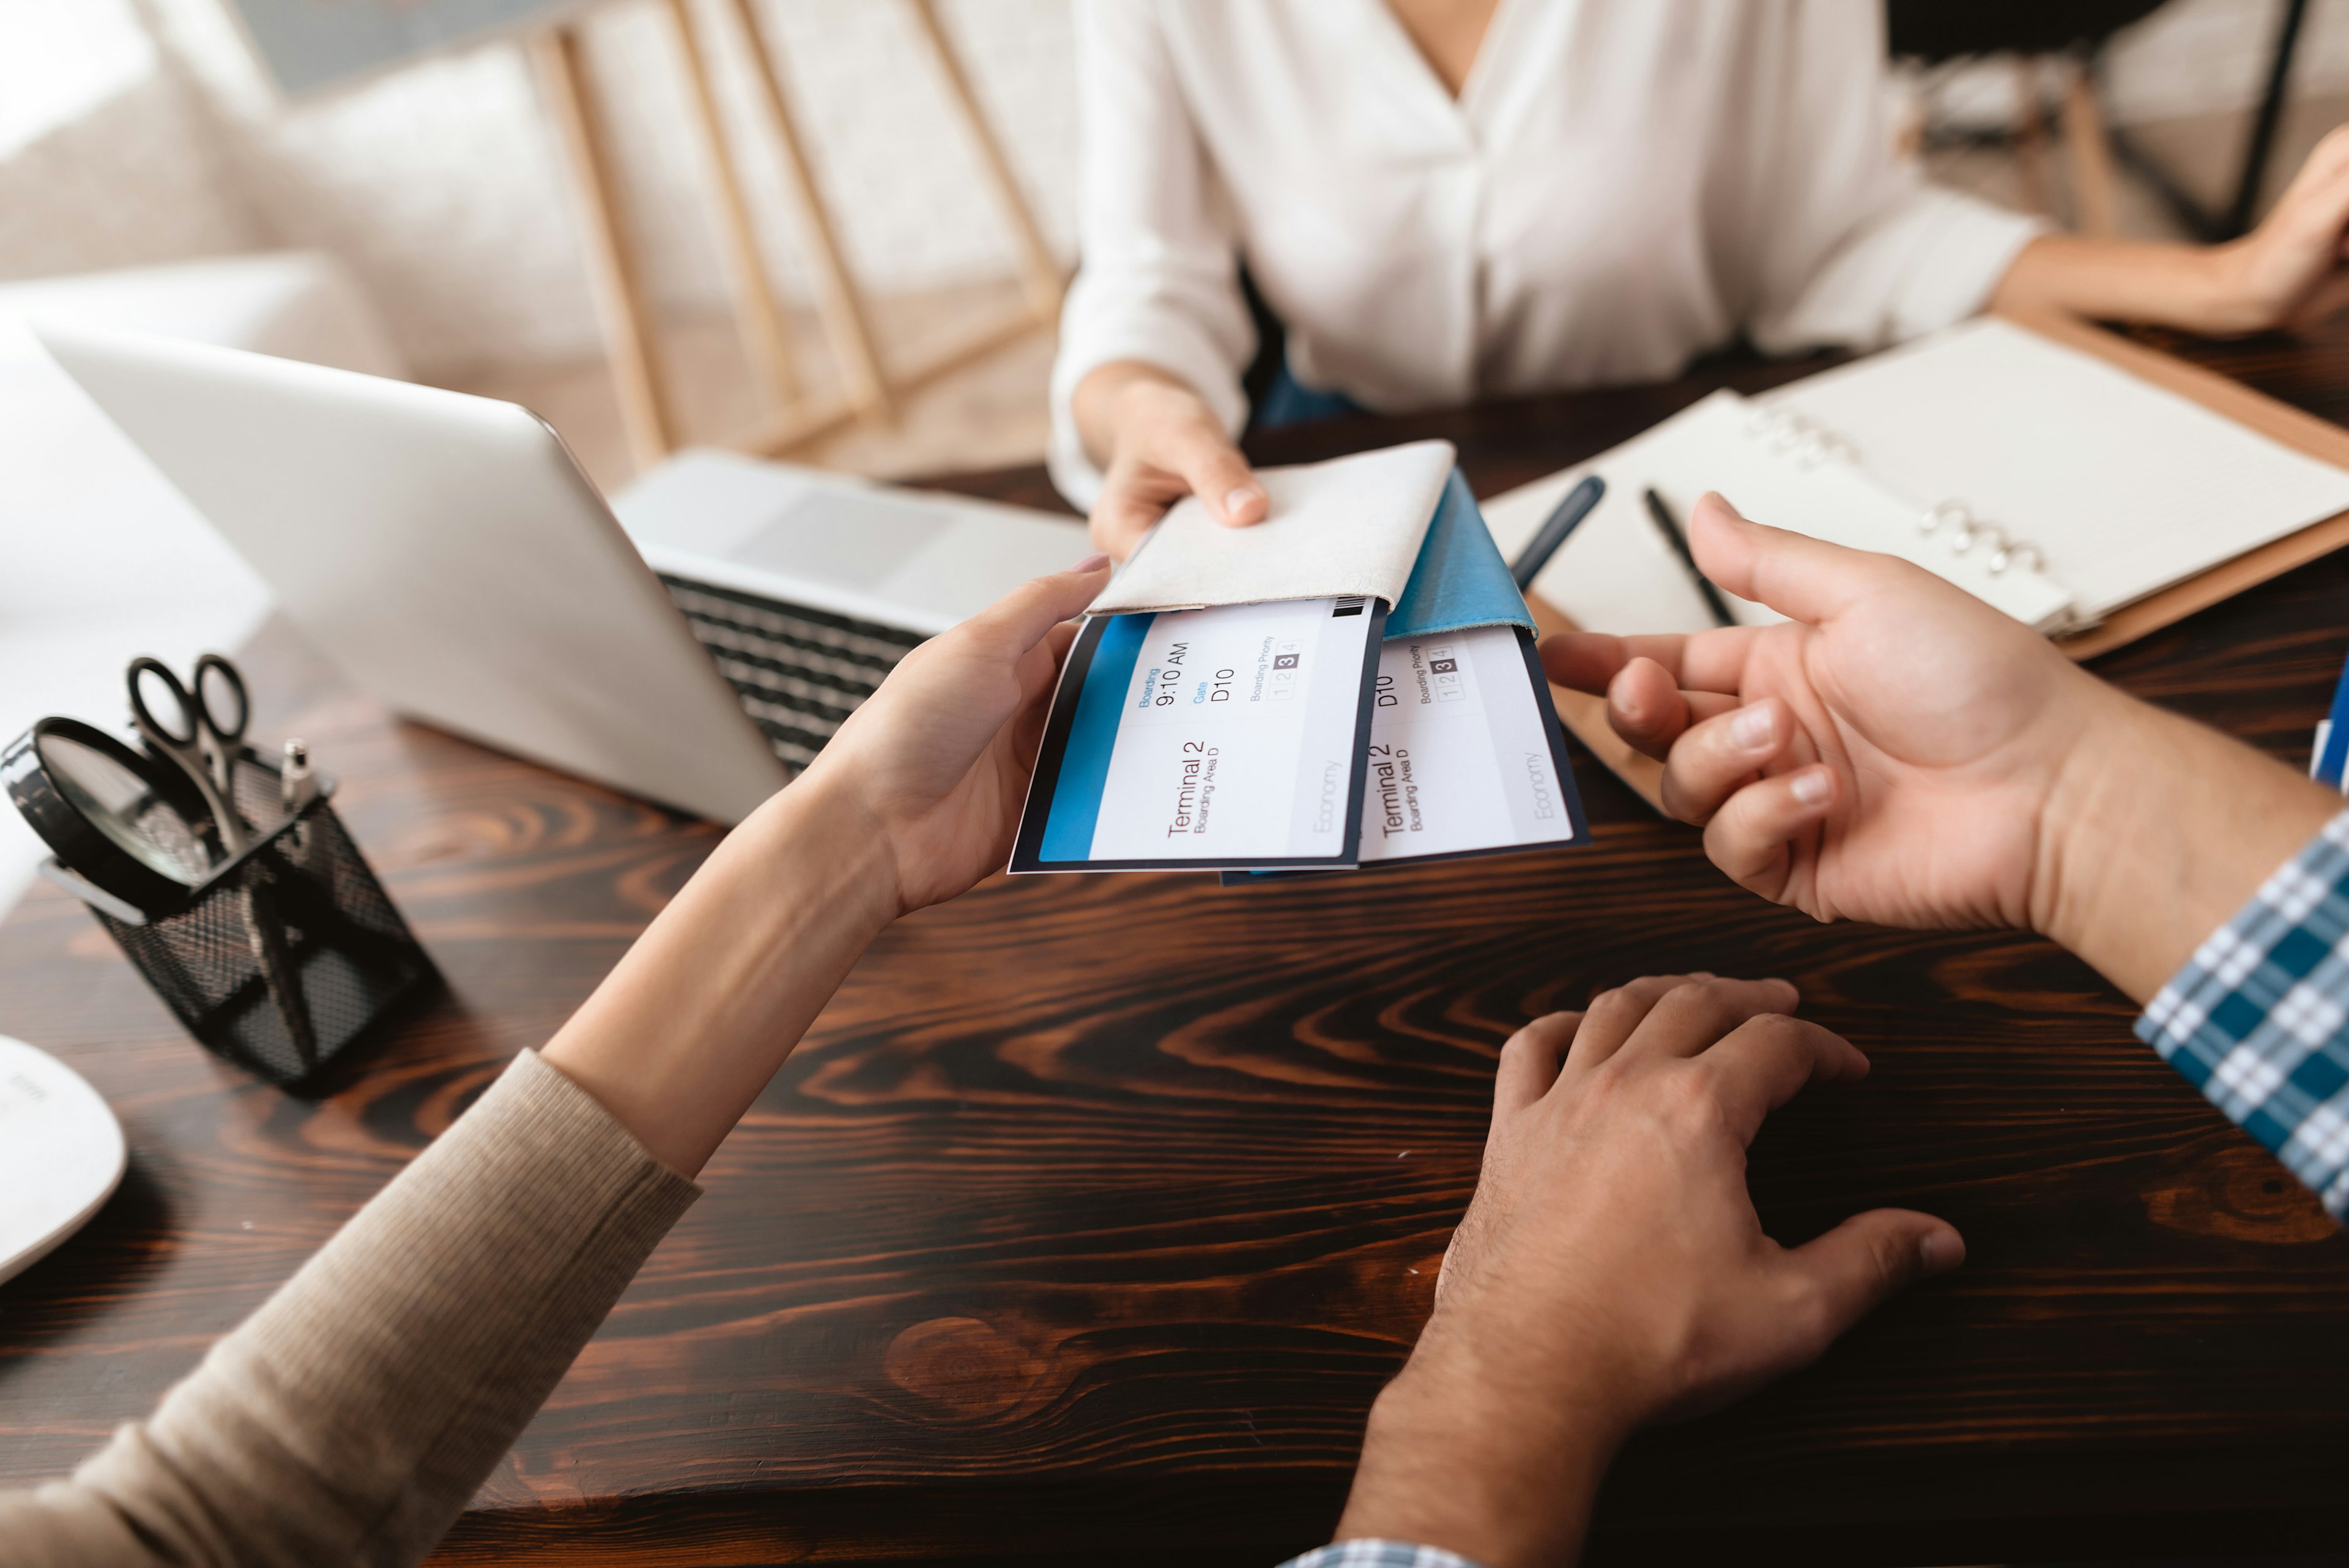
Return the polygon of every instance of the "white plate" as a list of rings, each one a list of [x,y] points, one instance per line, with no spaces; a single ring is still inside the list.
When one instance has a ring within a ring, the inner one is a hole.
[[[5,1281],[43,1256],[88,1221],[114,1192],[126,1168],[126,1145],[119,1124],[106,1103],[85,1080],[50,1055],[11,1037],[0,1035],[0,1281]]]

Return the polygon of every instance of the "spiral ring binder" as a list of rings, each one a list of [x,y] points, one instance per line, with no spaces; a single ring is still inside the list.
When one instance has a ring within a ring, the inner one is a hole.
[[[2037,545],[2012,539],[2000,525],[1977,516],[1965,502],[1950,498],[1920,511],[1917,528],[1921,536],[1941,538],[1953,556],[1967,556],[1979,545],[1986,547],[1986,571],[1994,577],[2013,570],[2044,575],[2046,559]],[[1849,441],[1811,417],[1790,408],[1756,403],[1744,427],[1748,435],[1761,440],[1775,455],[1791,458],[1806,472],[1832,460],[1864,469],[1858,450]]]
[[[1920,533],[1930,537],[1945,525],[1951,526],[1950,546],[1953,554],[1964,555],[1977,540],[1986,540],[1992,547],[1986,567],[1992,576],[2002,575],[2013,566],[2033,572],[2044,572],[2044,557],[2036,546],[2012,541],[1999,526],[1981,521],[1963,502],[1950,501],[1930,507],[1920,516],[1919,525]]]

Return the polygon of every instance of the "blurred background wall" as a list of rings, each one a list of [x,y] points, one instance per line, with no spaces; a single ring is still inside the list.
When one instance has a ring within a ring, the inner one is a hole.
[[[0,278],[157,262],[230,249],[309,247],[333,252],[359,277],[419,374],[443,379],[487,361],[564,358],[595,351],[595,324],[556,152],[521,51],[495,44],[420,65],[306,105],[282,107],[215,0],[0,0]],[[902,7],[869,0],[771,0],[803,123],[857,273],[875,293],[922,289],[1009,273],[1012,254],[923,48]],[[595,71],[610,104],[657,303],[686,313],[723,310],[727,292],[668,30],[650,7],[611,5],[590,22]],[[1075,138],[1068,0],[952,0],[944,15],[1050,234],[1071,249]],[[740,71],[719,69],[720,97],[744,125],[745,178],[768,225],[780,281],[803,296],[808,289],[782,188]]]
[[[280,105],[215,0],[0,0],[0,278],[24,277],[255,248],[317,248],[335,254],[363,283],[410,364],[426,379],[462,381],[490,365],[573,359],[595,352],[595,322],[556,153],[520,50],[494,44],[414,67],[309,104]],[[764,0],[786,46],[790,78],[855,271],[877,295],[935,290],[1007,275],[1011,252],[905,8],[874,0]],[[596,73],[609,99],[656,300],[684,317],[722,312],[728,296],[667,30],[652,7],[619,3],[590,23]],[[1074,123],[1070,0],[949,0],[944,12],[1050,237],[1073,261]],[[2106,98],[2116,120],[2135,125],[2235,113],[2255,94],[2276,15],[2275,0],[2178,0],[2120,40],[2111,55]],[[720,96],[747,133],[739,140],[781,283],[801,298],[809,291],[784,193],[740,72],[720,67]],[[2302,99],[2349,95],[2349,0],[2316,0],[2302,45],[2294,86]],[[1939,89],[1961,112],[2003,113],[2013,77],[1992,70]]]
[[[0,0],[0,277],[20,277],[252,248],[315,247],[336,254],[367,288],[409,360],[427,378],[461,377],[485,361],[563,358],[594,352],[595,325],[555,152],[520,51],[496,44],[413,67],[308,105],[281,107],[214,0]],[[874,0],[766,0],[787,47],[792,81],[855,269],[875,293],[926,290],[1007,275],[1011,253],[904,8]],[[609,96],[657,301],[685,315],[723,310],[726,286],[701,195],[704,171],[681,100],[668,33],[650,8],[621,3],[592,22],[596,72]],[[1053,242],[1072,254],[1075,143],[1069,0],[949,0],[945,16]],[[2106,96],[2115,120],[2134,125],[2238,111],[2255,94],[2276,12],[2275,0],[2178,0],[2116,44]],[[745,127],[746,171],[784,285],[807,294],[784,196],[740,73],[720,69],[719,92]],[[2302,98],[2349,95],[2349,0],[2316,0],[2302,46],[2294,85]],[[1988,71],[1970,97],[1985,114],[2011,96],[2010,77]]]

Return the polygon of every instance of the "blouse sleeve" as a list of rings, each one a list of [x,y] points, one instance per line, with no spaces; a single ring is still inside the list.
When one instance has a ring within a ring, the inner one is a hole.
[[[2317,1195],[2337,1221],[2349,1217],[2349,813],[2343,814],[2266,882],[2240,913],[2209,938],[2147,1006],[2137,1032],[2228,1116],[2240,1124]]]
[[[585,1091],[527,1051],[471,1110],[396,1178],[246,1322],[218,1344],[146,1421],[125,1426],[68,1480],[0,1497],[0,1557],[45,1568],[149,1568],[416,1563],[433,1547],[557,1383],[654,1246],[698,1195],[698,1188],[655,1161]]]
[[[1247,411],[1239,380],[1255,347],[1255,332],[1236,279],[1237,226],[1188,110],[1152,0],[1085,0],[1075,8],[1077,71],[1082,145],[1080,184],[1081,266],[1065,304],[1051,389],[1050,472],[1060,491],[1074,506],[1090,510],[1103,477],[1085,452],[1071,410],[1074,389],[1092,369],[1120,359],[1150,362],[1185,381],[1236,434]]]
[[[2020,249],[2047,226],[2044,222],[1930,183],[1897,152],[1889,106],[1882,5],[1876,0],[1775,0],[1749,13],[1754,67],[1745,78],[1749,97],[1727,120],[1743,130],[1731,140],[1723,197],[1736,217],[1721,230],[1729,246],[1714,265],[1741,286],[1744,323],[1755,346],[1774,354],[1830,344],[1871,349],[1955,323],[1982,310]]]

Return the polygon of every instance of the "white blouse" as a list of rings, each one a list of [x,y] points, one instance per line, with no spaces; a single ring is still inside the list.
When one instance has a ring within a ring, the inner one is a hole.
[[[1236,432],[1247,414],[1240,381],[1256,338],[1235,277],[1240,253],[1287,332],[1297,377],[1382,412],[1464,404],[1484,396],[1661,379],[1744,329],[1764,350],[1886,344],[1979,311],[2038,222],[1928,184],[1895,156],[1885,81],[1881,0],[1502,0],[1456,101],[1382,0],[1076,0],[1081,126],[1081,267],[1066,303],[1053,386],[1052,474],[1071,503],[1089,508],[1102,483],[1073,427],[1069,399],[1084,374],[1110,360],[1146,360],[1185,379]]]

